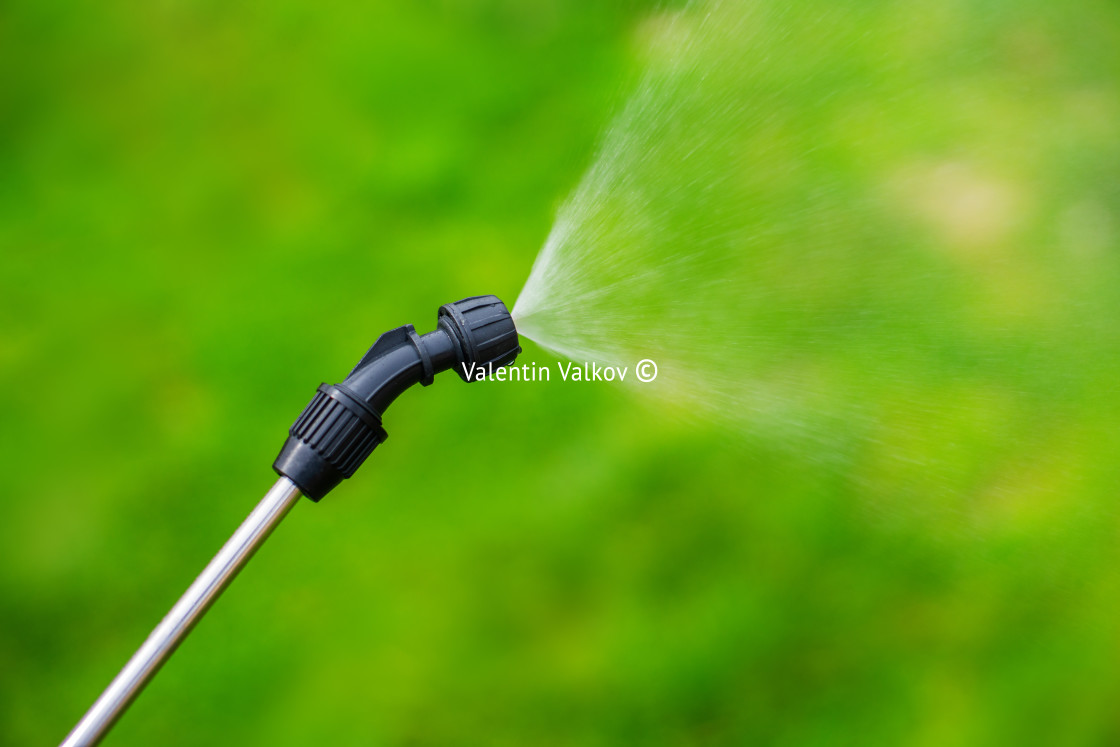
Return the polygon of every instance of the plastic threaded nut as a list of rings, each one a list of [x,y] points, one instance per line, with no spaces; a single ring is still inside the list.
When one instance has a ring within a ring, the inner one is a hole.
[[[307,496],[317,501],[343,480],[351,476],[375,448],[387,438],[387,433],[373,414],[342,388],[323,384],[290,429],[288,441],[276,462],[277,469],[294,481]]]

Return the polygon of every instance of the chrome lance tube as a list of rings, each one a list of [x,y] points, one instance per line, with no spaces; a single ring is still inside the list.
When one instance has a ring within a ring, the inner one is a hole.
[[[155,629],[62,743],[62,747],[87,747],[98,744],[155,674],[300,498],[303,493],[288,477],[281,477],[269,491]]]

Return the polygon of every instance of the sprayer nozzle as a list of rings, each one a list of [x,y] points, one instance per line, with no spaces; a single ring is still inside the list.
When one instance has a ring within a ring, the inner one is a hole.
[[[377,446],[388,437],[381,424],[381,414],[400,393],[414,384],[431,385],[435,374],[453,367],[466,382],[472,367],[500,367],[512,363],[520,352],[517,332],[507,307],[494,295],[470,297],[441,307],[436,330],[420,336],[411,324],[383,333],[343,382],[335,385],[322,384],[309,404],[290,429],[288,438],[274,464],[274,469],[294,482],[311,500],[318,501],[342,480],[351,476]]]
[[[467,298],[454,303],[444,304],[439,311],[440,326],[452,331],[461,346],[463,358],[456,370],[464,381],[470,381],[468,373],[473,365],[479,368],[501,367],[513,362],[521,350],[516,329],[510,313],[503,302],[493,294]]]

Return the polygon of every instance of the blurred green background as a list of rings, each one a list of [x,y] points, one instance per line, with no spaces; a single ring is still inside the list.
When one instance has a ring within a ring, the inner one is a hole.
[[[567,745],[1095,745],[1120,744],[1120,556],[1118,549],[1120,290],[1120,9],[1105,0],[1067,3],[880,2],[885,23],[842,51],[857,60],[924,60],[907,95],[846,119],[812,121],[832,138],[878,139],[908,181],[933,186],[904,200],[897,221],[926,229],[927,242],[964,250],[972,288],[926,288],[931,295],[961,293],[985,322],[1014,329],[1003,386],[960,378],[968,348],[944,344],[945,367],[930,371],[902,356],[889,365],[910,388],[882,387],[875,439],[838,421],[817,436],[830,444],[826,459],[796,439],[665,416],[660,406],[609,387],[463,385],[452,378],[402,398],[385,417],[391,437],[361,473],[319,505],[301,503],[115,729],[110,744]],[[273,481],[269,465],[315,384],[340,379],[378,333],[404,322],[430,327],[438,304],[480,292],[514,300],[560,201],[590,162],[597,138],[641,66],[651,22],[666,9],[653,3],[479,1],[354,4],[163,2],[137,4],[36,1],[0,5],[0,456],[5,479],[0,538],[0,744],[57,743]],[[898,117],[944,151],[915,155],[866,125]],[[983,149],[996,182],[970,171],[906,166]],[[864,183],[867,166],[855,158],[836,164],[836,183]],[[844,257],[883,251],[849,233]],[[1048,306],[1028,303],[1045,284],[1058,286]],[[985,54],[952,55],[962,37]],[[955,319],[941,331],[947,341],[965,328]],[[529,342],[526,360],[553,360]]]

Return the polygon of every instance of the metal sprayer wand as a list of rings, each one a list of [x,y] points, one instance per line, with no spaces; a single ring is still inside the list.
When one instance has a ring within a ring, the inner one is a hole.
[[[281,477],[274,485],[155,629],[62,743],[63,747],[88,747],[98,744],[150,680],[292,508],[302,495],[300,489],[286,477]]]
[[[62,743],[62,747],[96,746],[302,495],[316,502],[354,472],[387,436],[380,417],[398,395],[414,384],[430,385],[435,374],[454,368],[465,381],[481,380],[483,374],[513,362],[521,351],[515,327],[507,307],[496,296],[476,296],[440,307],[437,329],[420,336],[410,324],[382,334],[344,381],[335,385],[322,384],[295,423],[273,467],[281,477],[157,627]]]

